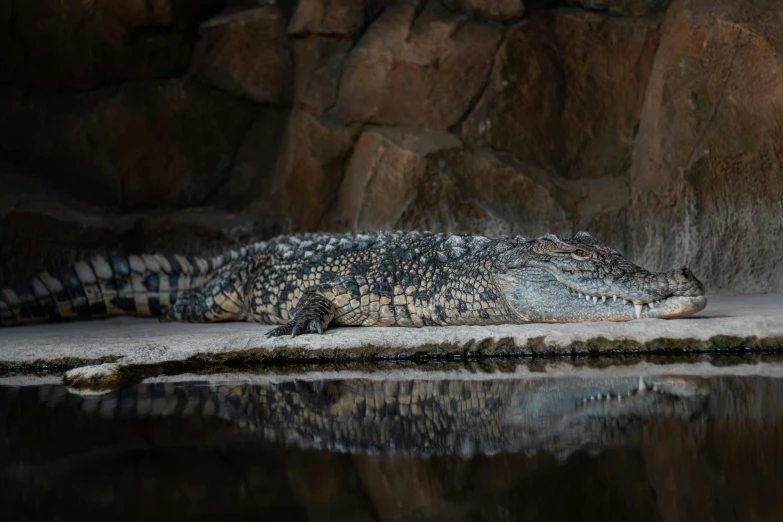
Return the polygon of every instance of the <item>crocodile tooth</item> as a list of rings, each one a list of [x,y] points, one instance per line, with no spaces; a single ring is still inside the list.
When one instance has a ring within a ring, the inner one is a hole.
[[[641,376],[640,376],[638,381],[637,390],[640,392],[647,390],[644,382]]]
[[[596,399],[595,396],[590,396],[590,399],[588,400],[593,401]]]
[[[622,299],[622,304],[628,304],[628,301],[626,299]]]
[[[592,301],[593,303],[597,303],[597,298],[598,300],[597,296],[592,296]]]
[[[583,297],[583,294],[582,293],[578,293],[578,297],[581,297],[579,298]]]
[[[590,299],[590,296],[588,295],[586,295],[584,296],[587,301],[591,300]]]
[[[643,306],[642,304],[634,304],[634,310],[636,319],[638,319],[640,318]]]
[[[602,303],[605,303],[607,299],[606,295],[601,297]]]
[[[618,393],[617,398],[618,401],[622,400],[622,394],[620,393]]]
[[[648,306],[652,309],[654,308],[654,302],[650,302],[649,304],[648,302]]]

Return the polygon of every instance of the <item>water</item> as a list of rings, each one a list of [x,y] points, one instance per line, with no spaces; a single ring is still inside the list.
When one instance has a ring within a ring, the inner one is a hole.
[[[101,395],[76,394],[59,385],[0,387],[0,497],[4,520],[432,520],[623,521],[780,520],[783,512],[783,378],[757,375],[687,375],[662,368],[645,370],[641,382],[635,368],[595,370],[572,377],[554,372],[493,374],[389,372],[363,379],[337,379],[242,376],[244,383],[202,381],[146,383]]]

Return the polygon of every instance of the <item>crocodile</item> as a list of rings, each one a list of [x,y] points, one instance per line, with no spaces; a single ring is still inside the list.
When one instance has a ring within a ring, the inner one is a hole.
[[[444,234],[408,231],[355,234],[310,233],[284,235],[212,257],[152,254],[98,256],[54,273],[44,272],[27,283],[0,290],[0,325],[128,314],[191,322],[246,321],[278,325],[267,334],[273,336],[322,333],[330,326],[403,326],[408,327],[541,322],[622,321],[644,318],[673,318],[689,316],[703,309],[707,303],[703,284],[686,268],[656,274],[636,265],[586,231],[565,239],[551,233],[535,239]]]
[[[270,443],[349,454],[376,454],[391,451],[414,455],[493,454],[500,452],[547,452],[562,457],[578,450],[599,450],[621,444],[645,422],[658,418],[694,419],[706,408],[710,393],[709,379],[693,376],[655,376],[569,377],[522,379],[474,379],[448,378],[388,380],[358,379],[336,380],[292,380],[236,383],[145,383],[102,394],[76,395],[59,385],[41,387],[30,400],[63,413],[67,410],[117,421],[172,418],[226,421],[239,432]],[[0,387],[0,413],[5,408],[3,399],[25,403],[20,394],[27,388],[15,388],[14,393]]]

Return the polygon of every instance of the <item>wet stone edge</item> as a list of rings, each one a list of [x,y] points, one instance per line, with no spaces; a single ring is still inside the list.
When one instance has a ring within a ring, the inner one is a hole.
[[[8,375],[17,375],[21,374],[28,375],[47,375],[58,374],[78,367],[91,366],[118,362],[124,357],[113,355],[103,356],[104,357],[92,358],[68,357],[48,359],[37,359],[30,361],[0,361],[0,377]]]
[[[511,367],[526,361],[531,370],[544,370],[547,361],[566,359],[573,361],[587,360],[591,366],[602,367],[635,363],[653,358],[655,362],[697,362],[721,356],[724,364],[731,364],[731,358],[752,354],[781,354],[783,350],[783,337],[732,336],[718,335],[705,340],[693,339],[657,338],[646,342],[598,337],[573,342],[565,348],[546,343],[544,337],[529,338],[524,345],[519,345],[511,338],[472,340],[465,343],[432,343],[413,348],[393,348],[370,345],[354,348],[341,348],[313,350],[300,347],[255,348],[219,353],[200,353],[184,359],[145,364],[123,364],[120,357],[106,357],[99,360],[60,359],[13,365],[17,373],[45,373],[66,371],[63,382],[70,387],[88,389],[114,389],[136,383],[150,377],[188,373],[204,374],[245,372],[279,374],[358,368],[364,371],[384,370],[404,364],[427,364],[422,369],[444,369],[437,363],[463,365],[468,363],[476,367],[476,371],[503,371],[503,360]],[[0,374],[11,366],[0,362]],[[73,370],[87,367],[93,369],[89,372]]]

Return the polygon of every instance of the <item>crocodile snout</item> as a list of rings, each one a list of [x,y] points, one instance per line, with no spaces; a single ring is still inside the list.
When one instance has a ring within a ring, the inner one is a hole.
[[[705,289],[703,283],[696,278],[688,268],[683,268],[669,272],[666,275],[671,295],[689,297],[698,297],[705,295]]]

